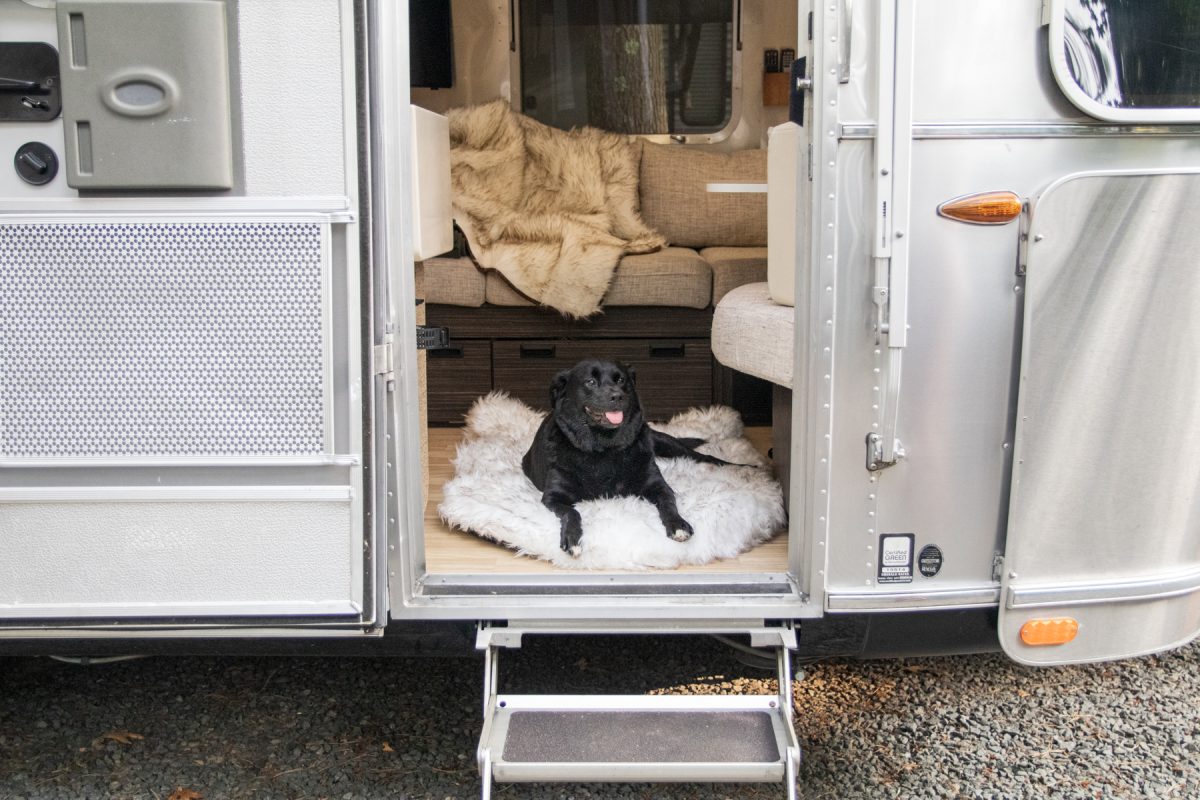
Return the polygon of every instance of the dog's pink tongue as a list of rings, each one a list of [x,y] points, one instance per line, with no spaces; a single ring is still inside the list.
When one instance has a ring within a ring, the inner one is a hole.
[[[604,412],[604,416],[612,425],[620,425],[623,421],[623,412],[619,410],[614,411],[608,411]]]

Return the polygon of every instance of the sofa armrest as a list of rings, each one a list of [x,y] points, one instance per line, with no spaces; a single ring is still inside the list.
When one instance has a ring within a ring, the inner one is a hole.
[[[731,291],[719,303],[714,313],[712,332],[712,352],[719,362],[735,370],[764,379],[789,389],[792,385],[794,362],[794,308],[772,302],[766,282],[743,285]]]

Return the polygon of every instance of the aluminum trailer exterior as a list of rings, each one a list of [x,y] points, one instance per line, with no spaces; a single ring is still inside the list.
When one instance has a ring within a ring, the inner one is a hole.
[[[0,108],[0,147],[14,152],[14,171],[0,171],[0,639],[6,653],[280,649],[313,652],[467,645],[485,652],[484,729],[478,754],[485,798],[493,781],[619,778],[778,780],[794,795],[798,756],[788,696],[702,700],[506,696],[498,691],[499,656],[530,635],[621,633],[652,636],[734,634],[775,652],[781,688],[790,684],[790,652],[884,654],[1000,648],[1024,664],[1054,664],[1128,657],[1180,645],[1200,632],[1196,331],[1198,226],[1190,223],[1200,191],[1200,81],[1186,56],[1145,52],[1145,27],[1194,43],[1200,21],[1185,10],[1083,0],[798,2],[797,49],[808,71],[791,89],[805,111],[782,177],[793,260],[772,282],[795,308],[788,560],[774,571],[431,575],[425,560],[414,264],[425,246],[414,213],[440,155],[427,156],[410,107],[408,4],[359,0],[308,0],[278,7],[258,0],[6,2],[0,6],[6,101]],[[680,729],[751,730],[750,745],[731,755],[726,732],[702,738],[682,761],[619,750],[629,737],[666,718]],[[947,202],[974,207],[983,192],[1007,192],[1009,217],[963,222]],[[555,731],[575,730],[612,744],[610,762],[560,746]],[[736,129],[707,143],[719,147],[746,140]],[[1170,79],[1135,87],[1152,65]]]
[[[49,5],[9,1],[1,6],[6,41],[47,44],[58,52],[62,112],[42,106],[42,81],[20,115],[0,118],[0,140],[22,166],[0,176],[0,235],[4,240],[3,448],[0,455],[0,639],[26,651],[136,641],[167,648],[211,641],[374,640],[403,629],[485,623],[565,630],[777,631],[796,622],[816,653],[860,648],[870,629],[912,630],[910,652],[999,645],[1021,662],[1057,663],[1127,657],[1181,644],[1200,631],[1200,538],[1195,521],[1193,262],[1198,242],[1187,215],[1200,192],[1200,130],[1193,85],[1162,101],[1122,106],[1119,77],[1093,78],[1130,56],[1120,35],[1104,39],[1072,0],[961,4],[946,0],[798,3],[798,50],[808,63],[795,175],[795,345],[788,565],[778,571],[710,576],[683,573],[430,576],[425,569],[419,448],[413,163],[406,4],[307,0],[279,16],[264,2],[147,3],[141,19],[122,4],[65,0]],[[968,225],[937,213],[945,202],[999,189],[1013,194],[1021,211],[1007,224]],[[58,180],[28,181],[43,159],[21,158],[26,142],[41,141],[62,163]],[[162,47],[165,29],[181,31],[179,47]],[[1116,30],[1132,18],[1112,3]]]

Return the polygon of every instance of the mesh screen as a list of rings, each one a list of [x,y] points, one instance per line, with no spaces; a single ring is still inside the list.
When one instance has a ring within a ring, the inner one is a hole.
[[[322,323],[322,225],[305,223],[0,224],[0,454],[5,457],[301,455],[324,453],[324,355]]]

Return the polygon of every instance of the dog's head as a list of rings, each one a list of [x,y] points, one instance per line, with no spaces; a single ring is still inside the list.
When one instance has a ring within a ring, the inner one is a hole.
[[[571,368],[560,372],[553,379],[550,390],[551,405],[558,424],[581,449],[595,449],[584,445],[599,439],[610,445],[623,446],[628,443],[622,433],[627,432],[630,442],[642,425],[641,409],[636,392],[634,368],[610,361],[590,359],[580,362]]]

